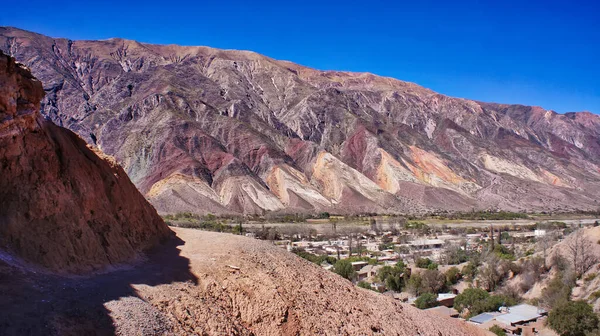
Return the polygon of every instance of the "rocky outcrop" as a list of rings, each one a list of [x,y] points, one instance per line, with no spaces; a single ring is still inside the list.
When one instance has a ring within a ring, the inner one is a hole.
[[[112,159],[86,145],[85,141],[72,132],[44,119],[40,114],[40,101],[44,95],[42,85],[26,68],[0,52],[0,249],[25,260],[60,272],[82,272],[95,270],[127,261],[133,258],[142,250],[150,248],[170,235],[170,231],[155,210],[137,190],[121,167]]]
[[[315,70],[292,63],[274,60],[252,52],[206,48],[153,45],[120,39],[101,41],[76,41],[56,39],[12,28],[0,28],[0,48],[32,68],[33,73],[44,83],[46,93],[41,112],[56,123],[70,129],[116,158],[142,193],[162,212],[260,213],[265,211],[404,212],[486,209],[567,211],[596,209],[600,188],[600,117],[590,113],[560,114],[537,107],[486,103],[444,96],[414,84],[370,74]]]

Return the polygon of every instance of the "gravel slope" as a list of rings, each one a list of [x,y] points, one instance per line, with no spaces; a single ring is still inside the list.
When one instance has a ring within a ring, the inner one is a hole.
[[[87,334],[106,335],[302,335],[312,334],[331,335],[478,335],[485,332],[456,320],[448,320],[396,302],[388,297],[355,287],[349,282],[269,243],[238,236],[177,228],[175,238],[168,244],[153,252],[146,261],[110,272],[86,277],[68,278],[22,270],[15,260],[0,262],[0,310],[7,313],[0,315],[0,335],[50,334],[69,335]]]

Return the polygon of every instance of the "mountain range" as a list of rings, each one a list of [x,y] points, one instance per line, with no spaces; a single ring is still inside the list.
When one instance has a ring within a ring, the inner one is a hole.
[[[263,214],[267,212],[410,213],[496,209],[515,211],[554,211],[597,210],[600,187],[600,116],[588,112],[558,113],[538,107],[489,103],[449,97],[408,82],[366,73],[321,71],[246,51],[142,43],[117,38],[99,41],[76,41],[46,36],[14,28],[0,27],[0,49],[25,64],[43,84],[45,94],[41,106],[42,116],[73,131],[90,144],[113,156],[159,213]]]

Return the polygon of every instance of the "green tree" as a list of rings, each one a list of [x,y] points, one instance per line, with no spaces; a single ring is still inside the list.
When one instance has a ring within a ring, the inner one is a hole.
[[[485,301],[489,296],[488,292],[480,288],[469,288],[464,290],[461,294],[457,295],[454,302],[454,307],[458,312],[462,313],[467,308],[472,315],[473,308]]]
[[[418,296],[426,291],[423,286],[423,279],[420,274],[416,273],[412,273],[410,277],[406,283],[406,287],[407,291],[413,295]]]
[[[460,279],[461,275],[459,269],[456,267],[451,267],[445,272],[445,276],[448,287],[449,286],[456,284]]]
[[[592,307],[584,301],[568,301],[560,304],[550,311],[548,318],[548,325],[554,330],[562,336],[584,336],[598,327],[598,316],[593,311]]]
[[[381,268],[378,272],[377,276],[382,283],[384,283],[389,290],[400,292],[404,286],[404,277],[405,265],[400,262],[394,266],[385,266]]]
[[[351,262],[346,259],[340,259],[342,260],[337,260],[335,264],[334,263],[333,271],[337,274],[349,280],[353,280],[356,276],[356,273],[351,263]]]
[[[424,309],[431,308],[437,306],[437,295],[430,293],[425,293],[421,295],[414,302],[416,307],[420,309]]]
[[[463,267],[461,272],[465,278],[469,281],[473,281],[477,275],[477,268],[478,270],[477,264],[473,262],[469,262],[468,264]]]

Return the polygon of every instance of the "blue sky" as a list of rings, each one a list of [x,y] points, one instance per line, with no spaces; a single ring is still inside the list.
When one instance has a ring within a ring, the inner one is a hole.
[[[0,25],[17,27],[56,37],[76,39],[102,39],[118,37],[159,44],[204,45],[220,48],[252,50],[277,59],[283,59],[323,70],[365,71],[413,82],[447,95],[494,102],[536,105],[562,112],[587,110],[600,114],[600,5],[597,1],[513,0],[489,1],[376,1],[258,1],[111,1],[33,1],[11,1],[3,3],[0,15]]]

